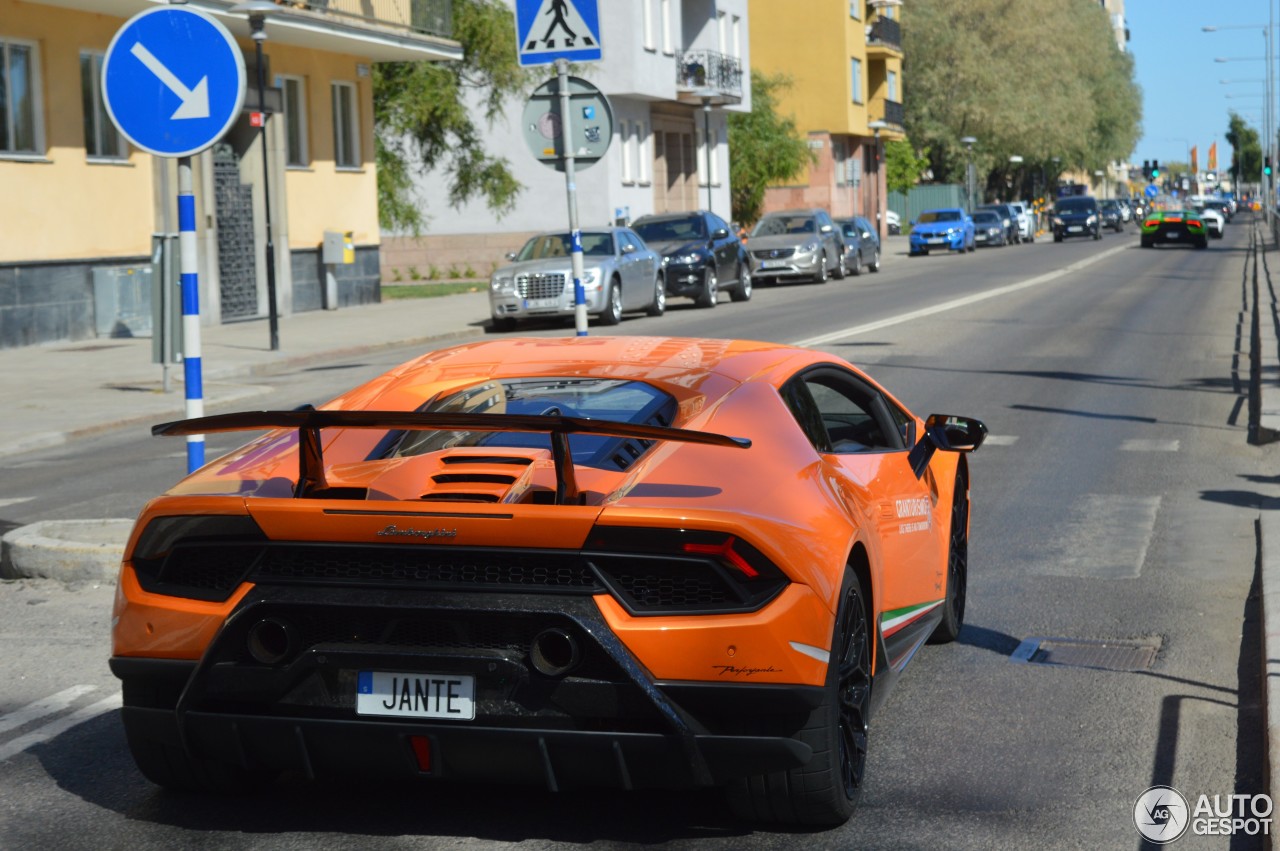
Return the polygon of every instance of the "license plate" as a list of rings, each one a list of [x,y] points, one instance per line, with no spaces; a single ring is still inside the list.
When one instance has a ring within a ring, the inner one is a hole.
[[[356,710],[358,715],[373,715],[394,717],[475,720],[475,680],[473,676],[457,674],[425,674],[397,672],[360,671],[358,677]]]
[[[1079,232],[1083,230],[1083,227],[1079,226],[1070,226],[1067,231],[1074,232]]]
[[[947,240],[944,238],[932,238],[926,241],[930,244],[944,244]]]
[[[1166,239],[1171,239],[1175,240],[1180,238],[1180,233],[1176,231],[1168,231],[1164,234]]]
[[[560,299],[557,297],[533,299],[524,299],[524,309],[537,309],[558,308]]]
[[[760,263],[760,268],[771,268],[785,265],[783,261],[775,260],[762,260]]]

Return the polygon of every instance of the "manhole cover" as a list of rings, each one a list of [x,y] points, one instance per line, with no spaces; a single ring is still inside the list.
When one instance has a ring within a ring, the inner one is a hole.
[[[1117,671],[1144,671],[1150,669],[1160,648],[1159,638],[1143,641],[1125,640],[1091,640],[1064,638],[1035,637],[1025,639],[1010,657],[1012,662],[1090,668]]]

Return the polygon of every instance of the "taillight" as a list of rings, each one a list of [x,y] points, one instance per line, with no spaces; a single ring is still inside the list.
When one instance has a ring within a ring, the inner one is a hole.
[[[1159,226],[1159,220],[1155,219],[1149,219],[1144,222],[1143,227],[1147,228],[1151,228]]]
[[[130,559],[139,582],[148,592],[211,601],[226,600],[245,578],[262,553],[267,537],[253,519],[245,515],[184,515],[153,518],[142,532]]]
[[[593,529],[583,553],[610,592],[634,615],[717,613],[757,610],[775,597],[790,582],[786,575],[759,550],[737,535],[699,530],[598,526]]]
[[[1203,226],[1201,221],[1197,219],[1188,219],[1187,222],[1188,226],[1198,228]]]

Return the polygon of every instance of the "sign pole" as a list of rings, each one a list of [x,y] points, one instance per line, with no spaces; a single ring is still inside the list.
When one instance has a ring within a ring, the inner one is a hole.
[[[568,74],[568,60],[561,58],[556,61],[560,100],[562,154],[565,174],[571,246],[570,254],[574,293],[576,336],[587,336],[588,323],[584,289],[582,281],[584,269],[581,235],[579,227],[576,192],[575,161],[572,143],[571,123],[572,123]],[[604,298],[610,298],[610,282],[602,282]]]
[[[202,358],[201,352],[195,200],[190,156],[178,157],[178,207],[183,326],[183,354],[185,389],[185,413],[187,418],[203,417]],[[188,435],[187,440],[188,474],[205,465],[205,435]]]

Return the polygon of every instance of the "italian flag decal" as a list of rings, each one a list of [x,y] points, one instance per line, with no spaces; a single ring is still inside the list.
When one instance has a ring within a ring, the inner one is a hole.
[[[914,622],[937,607],[943,604],[944,600],[934,601],[905,607],[882,613],[881,618],[881,630],[882,636],[887,637]]]

